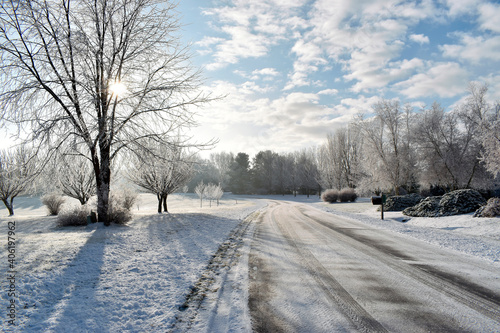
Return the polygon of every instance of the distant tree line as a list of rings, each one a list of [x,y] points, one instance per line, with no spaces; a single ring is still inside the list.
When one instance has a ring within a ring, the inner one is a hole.
[[[315,159],[316,158],[314,149],[307,149],[296,152],[280,154],[269,150],[259,152],[251,160],[249,155],[243,152],[236,154],[223,152],[211,154],[209,159],[198,163],[196,174],[189,184],[190,191],[201,181],[219,184],[226,191],[230,191],[236,194],[289,194],[293,193],[310,194],[319,192],[318,171]]]
[[[258,152],[252,159],[244,151],[237,154],[223,152],[211,154],[208,160],[200,160],[194,177],[189,186],[191,190],[201,181],[220,184],[224,190],[239,194],[289,194],[293,193],[310,194],[326,189],[356,188],[360,193],[390,192],[397,195],[421,191],[437,194],[457,189],[468,188],[491,190],[499,187],[496,178],[500,170],[500,103],[489,104],[485,98],[487,85],[470,84],[468,97],[451,111],[447,111],[437,103],[417,109],[409,104],[402,105],[398,100],[381,100],[372,107],[373,117],[358,116],[349,124],[328,134],[324,143],[320,146],[289,153],[279,153],[268,150]]]

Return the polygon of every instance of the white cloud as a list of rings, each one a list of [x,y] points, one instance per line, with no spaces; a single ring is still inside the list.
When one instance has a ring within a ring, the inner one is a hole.
[[[451,17],[461,15],[465,14],[469,14],[475,10],[477,6],[478,2],[477,0],[446,0],[449,9],[449,13],[448,13]]]
[[[228,64],[232,64],[237,63],[240,58],[260,57],[268,53],[268,45],[272,44],[272,41],[262,36],[251,33],[246,27],[240,26],[227,26],[222,28],[222,30],[231,36],[231,39],[218,43],[216,47],[216,52],[214,56],[217,62],[207,65],[208,70],[220,69],[221,68]]]
[[[349,62],[351,73],[344,76],[345,80],[357,80],[358,82],[352,86],[351,90],[357,92],[366,91],[370,89],[387,87],[392,82],[405,79],[412,75],[415,71],[424,66],[423,60],[416,58],[407,60],[385,63],[378,61],[376,56],[371,57],[361,53],[354,53],[352,58]],[[383,54],[379,57],[383,60]]]
[[[459,34],[460,40],[460,44],[448,45],[444,45],[440,47],[445,57],[464,59],[474,63],[478,63],[486,59],[492,60],[496,60],[500,59],[500,36],[489,37],[477,36],[477,37],[466,34]]]
[[[253,155],[261,150],[270,149],[276,151],[292,151],[322,143],[328,132],[348,122],[356,112],[350,109],[357,103],[353,101],[344,105],[342,109],[337,110],[320,104],[320,94],[295,92],[273,99],[259,98],[253,93],[255,86],[249,82],[239,85],[223,81],[217,81],[210,88],[215,95],[227,94],[227,97],[220,101],[216,101],[207,106],[199,116],[198,121],[200,125],[196,131],[196,139],[200,141],[206,140],[215,136],[221,138],[217,150],[243,151]]]
[[[389,83],[397,79],[404,79],[414,73],[409,68],[398,68],[400,61],[393,61],[399,58],[405,47],[403,40],[407,39],[406,35],[409,28],[424,19],[435,19],[439,12],[433,2],[428,0],[418,2],[402,2],[395,0],[366,0],[354,1],[344,0],[332,2],[331,0],[319,0],[314,2],[309,21],[312,27],[311,31],[299,37],[292,50],[297,54],[298,58],[294,66],[294,71],[289,76],[289,82],[284,90],[296,87],[310,85],[310,75],[330,64],[321,62],[327,54],[330,59],[344,65],[345,81],[355,81],[353,91],[357,92],[385,87]],[[423,35],[413,34],[410,38],[419,43],[429,43],[429,38]],[[417,66],[416,60],[407,60]]]
[[[228,38],[206,39],[201,45],[215,46],[214,62],[205,67],[210,70],[220,69],[230,64],[236,64],[242,59],[263,57],[269,53],[269,47],[274,45],[288,36],[298,27],[303,27],[305,20],[298,18],[294,11],[305,2],[297,0],[289,3],[287,1],[273,0],[273,4],[268,0],[243,1],[234,0],[232,6],[226,6],[218,8],[214,8],[204,11],[205,14],[213,17],[212,26],[221,33],[226,34]]]
[[[436,95],[444,98],[453,97],[464,92],[467,87],[469,79],[468,73],[465,69],[461,68],[459,64],[450,62],[448,63],[439,63],[430,68],[424,73],[420,73],[413,76],[408,80],[394,84],[395,87],[400,89],[400,92],[410,98],[414,98],[432,96]]]
[[[317,93],[320,95],[334,95],[338,94],[338,90],[336,89],[327,89],[323,90]]]
[[[409,37],[409,39],[417,43],[422,44],[428,44],[430,41],[428,37],[422,34],[411,34]]]
[[[498,33],[500,32],[500,4],[486,3],[479,6],[479,10],[480,16],[479,15],[480,28],[484,30],[489,30]]]
[[[312,83],[308,80],[308,76],[318,70],[318,66],[328,64],[327,60],[323,58],[323,49],[314,42],[306,42],[303,38],[299,38],[296,42],[291,51],[296,54],[298,58],[294,63],[294,71],[289,76],[290,80],[284,89],[287,90],[297,87],[310,85]]]
[[[252,74],[258,76],[271,77],[275,77],[280,75],[280,73],[274,68],[264,68],[262,69],[253,71]]]

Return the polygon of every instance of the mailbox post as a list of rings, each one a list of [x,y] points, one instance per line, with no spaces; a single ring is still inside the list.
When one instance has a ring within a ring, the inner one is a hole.
[[[381,207],[381,219],[384,220],[384,204],[386,201],[386,197],[382,192],[381,196],[372,196],[371,199],[373,205],[380,205]]]

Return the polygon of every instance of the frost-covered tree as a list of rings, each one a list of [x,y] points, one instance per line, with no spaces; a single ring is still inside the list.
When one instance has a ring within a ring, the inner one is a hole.
[[[331,189],[342,189],[342,176],[341,159],[335,134],[330,132],[327,136],[327,142],[317,148],[316,158],[319,175],[319,181],[324,188]]]
[[[424,110],[420,113],[416,127],[416,136],[420,152],[422,173],[421,182],[430,185],[439,185],[450,189],[469,188],[473,186],[482,187],[483,170],[479,160],[481,152],[481,138],[478,132],[478,126],[462,113],[457,110],[446,112],[438,103],[434,103],[429,109]]]
[[[218,183],[219,177],[219,171],[215,165],[209,160],[204,159],[198,156],[195,156],[196,162],[195,160],[193,172],[194,175],[191,180],[188,184],[189,189],[194,192],[194,189],[202,180],[205,184],[210,183]]]
[[[364,179],[365,187],[373,189],[380,188],[392,188],[395,194],[399,195],[402,187],[409,191],[411,190],[416,182],[415,168],[416,156],[411,152],[416,148],[412,146],[412,134],[411,130],[412,112],[411,107],[407,106],[403,109],[398,101],[392,100],[381,100],[372,107],[376,117],[365,119],[359,119],[356,123],[363,137],[363,158],[362,162],[365,175]]]
[[[55,185],[63,194],[76,199],[84,206],[90,198],[96,194],[95,177],[90,161],[85,157],[81,155],[76,155],[72,153],[62,154],[56,161],[59,163],[51,170],[52,178],[57,180]]]
[[[19,146],[6,150],[0,150],[0,198],[6,207],[10,216],[14,215],[14,207],[13,202],[16,197],[20,195],[25,194],[32,188],[35,178],[39,171],[39,166],[36,154],[35,154],[29,149],[23,146]]]
[[[217,201],[217,206],[219,205],[219,201],[223,194],[223,191],[221,186],[210,183],[205,186],[204,192],[204,196],[208,199],[210,203],[210,207],[213,200]]]
[[[2,60],[0,64],[0,119],[10,121],[24,127],[24,132],[33,134],[27,139],[55,150],[64,142],[71,140],[85,147],[85,155],[91,162],[96,184],[98,220],[109,226],[108,209],[111,175],[111,163],[124,150],[139,150],[138,139],[149,138],[165,144],[169,143],[169,133],[176,133],[181,129],[193,125],[193,108],[211,99],[198,90],[201,83],[199,73],[190,67],[188,50],[181,45],[177,34],[179,27],[174,1],[143,0],[17,1],[2,1],[0,8],[0,52]]]
[[[143,189],[156,195],[158,200],[158,213],[162,214],[162,208],[165,213],[168,213],[168,208],[167,201],[169,194],[173,193],[184,186],[192,176],[193,162],[181,146],[166,146],[156,143],[153,147],[141,152],[136,152],[136,156],[132,158],[133,161],[128,170],[128,177],[130,181]]]
[[[312,191],[319,189],[319,184],[317,180],[319,177],[317,166],[315,162],[315,153],[313,149],[304,149],[296,153],[297,157],[296,161],[297,165],[297,169],[299,180],[299,185],[308,197]]]
[[[360,174],[360,155],[362,144],[362,138],[355,126],[350,125],[347,127],[338,129],[334,132],[327,135],[326,143],[317,148],[317,154],[316,158],[319,172],[319,182],[326,188],[339,190],[346,187],[352,188],[356,186],[359,180]]]
[[[234,153],[219,152],[210,154],[210,163],[214,166],[217,171],[217,177],[218,183],[223,189],[228,187],[229,180],[230,176],[229,177],[229,172],[234,161]]]
[[[476,83],[471,83],[469,87],[469,95],[466,99],[463,105],[460,106],[460,114],[469,121],[477,125],[477,129],[476,134],[479,134],[483,148],[480,159],[485,165],[488,171],[496,177],[500,172],[500,102],[490,103],[486,100],[486,95],[489,87],[486,84],[480,85]]]
[[[200,206],[201,208],[203,204],[203,200],[206,196],[206,190],[207,186],[201,181],[195,188],[194,190],[195,192],[198,196],[200,200]]]

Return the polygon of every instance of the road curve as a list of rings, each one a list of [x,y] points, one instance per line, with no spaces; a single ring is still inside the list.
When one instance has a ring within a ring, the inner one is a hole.
[[[272,201],[258,219],[249,259],[249,304],[253,330],[257,332],[487,332],[500,331],[500,269],[480,260],[436,247],[436,246],[385,230],[372,228],[363,223],[324,212],[307,205],[289,202]]]

